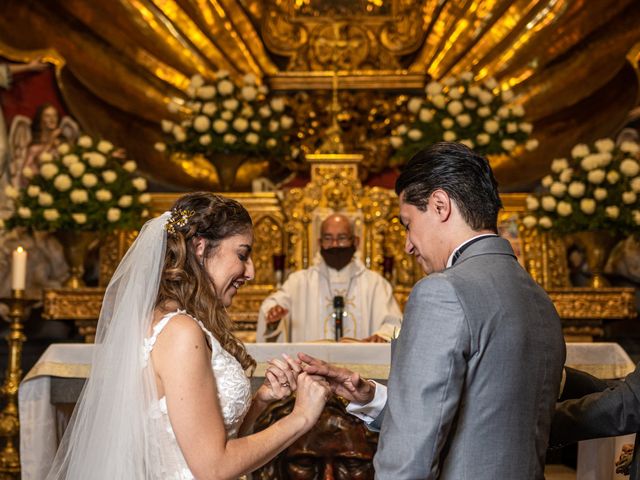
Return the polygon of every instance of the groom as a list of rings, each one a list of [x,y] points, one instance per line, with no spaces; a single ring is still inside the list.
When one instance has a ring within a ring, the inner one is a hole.
[[[461,144],[439,143],[419,152],[410,160],[395,184],[400,200],[400,218],[407,231],[406,252],[413,254],[428,276],[415,285],[406,306],[401,334],[392,344],[391,369],[387,389],[356,374],[301,354],[307,372],[327,376],[335,392],[351,401],[349,410],[369,423],[372,428],[381,428],[380,441],[374,464],[378,479],[531,480],[544,478],[544,462],[551,420],[566,354],[559,318],[549,297],[520,266],[508,241],[497,236],[497,214],[502,205],[489,162]]]

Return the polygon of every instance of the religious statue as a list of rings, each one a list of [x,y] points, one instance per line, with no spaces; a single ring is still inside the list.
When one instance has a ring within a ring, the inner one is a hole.
[[[277,479],[306,480],[347,479],[366,480],[375,478],[372,461],[377,447],[378,434],[367,429],[363,422],[346,412],[344,400],[334,395],[327,404],[320,418],[314,428],[295,442],[271,462],[254,473],[254,479],[265,480]],[[256,422],[255,431],[261,431],[280,418],[290,413],[294,405],[293,398],[273,404]]]

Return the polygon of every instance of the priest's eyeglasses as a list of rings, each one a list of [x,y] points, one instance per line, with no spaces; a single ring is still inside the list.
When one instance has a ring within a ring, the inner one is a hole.
[[[352,240],[353,236],[349,235],[339,235],[336,237],[329,235],[323,235],[321,238],[321,243],[323,247],[329,247],[335,244],[340,247],[349,246]]]

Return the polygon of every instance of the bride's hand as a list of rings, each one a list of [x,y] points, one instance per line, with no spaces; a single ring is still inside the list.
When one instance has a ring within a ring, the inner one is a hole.
[[[310,429],[315,425],[321,415],[326,403],[332,394],[329,384],[323,377],[314,376],[303,372],[298,377],[298,388],[294,408],[291,415],[297,415],[303,418],[305,422],[305,428]]]
[[[287,355],[283,353],[283,359],[273,359],[268,362],[268,367],[265,373],[265,380],[256,393],[257,400],[267,403],[270,403],[281,399],[287,397],[297,390],[298,385],[297,381],[298,375],[303,371],[299,361],[293,359]]]

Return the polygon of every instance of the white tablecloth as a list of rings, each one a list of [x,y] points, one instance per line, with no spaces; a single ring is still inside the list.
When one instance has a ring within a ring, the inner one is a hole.
[[[52,344],[22,381],[19,391],[19,403],[21,430],[22,480],[40,480],[44,478],[54,456],[57,443],[55,410],[50,401],[51,377],[86,378],[89,374],[93,345],[81,344]],[[285,352],[293,356],[298,352],[303,351],[315,357],[353,369],[370,378],[386,379],[389,371],[390,349],[388,344],[338,344],[330,343],[270,344],[247,344],[248,351],[258,362],[255,376],[263,376],[266,361]],[[634,369],[634,365],[624,350],[616,343],[569,343],[567,347],[567,364],[606,379],[623,377]],[[620,449],[617,444],[633,443],[633,435],[630,440],[606,439],[581,442],[579,453],[578,480],[607,480],[616,478],[613,466],[614,457]]]

